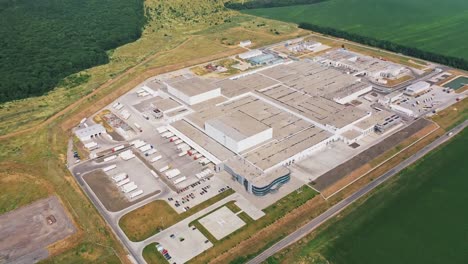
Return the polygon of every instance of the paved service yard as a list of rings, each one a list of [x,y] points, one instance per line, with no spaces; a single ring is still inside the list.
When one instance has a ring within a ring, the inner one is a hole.
[[[184,226],[178,228],[176,232],[171,234],[167,233],[160,239],[159,238],[158,243],[166,249],[172,258],[169,263],[174,263],[181,264],[186,262],[196,256],[200,254],[213,246],[213,244],[197,229],[193,227]]]
[[[216,211],[201,219],[198,221],[218,240],[220,240],[226,236],[232,233],[246,224],[246,223],[235,214],[228,208],[225,206]]]
[[[40,200],[22,208],[12,211],[0,216],[0,263],[34,263],[48,256],[47,246],[58,241],[63,239],[76,232],[75,228],[65,212],[58,199],[54,195],[52,197]]]

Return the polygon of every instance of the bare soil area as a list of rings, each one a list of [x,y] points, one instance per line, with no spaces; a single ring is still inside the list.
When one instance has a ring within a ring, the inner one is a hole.
[[[34,263],[47,257],[50,254],[46,248],[50,245],[71,235],[77,230],[68,217],[63,207],[57,197],[53,196],[48,198],[40,200],[29,205],[0,216],[0,263]]]

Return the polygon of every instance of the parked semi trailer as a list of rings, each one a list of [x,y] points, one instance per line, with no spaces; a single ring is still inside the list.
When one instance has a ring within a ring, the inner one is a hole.
[[[107,172],[116,168],[117,166],[114,164],[103,168],[102,170],[105,172]]]
[[[127,173],[123,172],[121,173],[120,173],[114,176],[112,176],[112,178],[114,181],[115,182],[119,182],[127,178]]]
[[[142,194],[143,194],[143,190],[137,190],[137,191],[130,193],[130,199],[134,198]]]

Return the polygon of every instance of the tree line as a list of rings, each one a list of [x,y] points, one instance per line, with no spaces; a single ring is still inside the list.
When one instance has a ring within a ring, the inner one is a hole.
[[[309,23],[300,23],[298,27],[305,29],[324,34],[360,43],[366,45],[371,46],[417,58],[438,63],[460,69],[468,70],[468,61],[461,58],[443,55],[395,43],[390,41],[377,39],[333,28],[320,26]]]
[[[317,3],[326,1],[328,0],[246,0],[248,1],[240,0],[231,0],[225,3],[225,7],[232,9],[239,10],[262,8],[280,7],[296,5],[314,4]]]
[[[100,64],[106,64],[109,60],[106,51],[136,40],[140,37],[146,21],[144,13],[144,0],[48,0],[3,0],[0,4],[0,55],[0,103],[17,99],[41,95],[56,87],[62,79],[69,75]]]

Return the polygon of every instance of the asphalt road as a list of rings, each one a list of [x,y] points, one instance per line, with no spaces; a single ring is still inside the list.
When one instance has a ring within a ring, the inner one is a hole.
[[[448,136],[448,133],[442,136],[407,159],[391,169],[350,196],[336,204],[326,211],[292,233],[275,244],[247,263],[249,264],[258,264],[264,261],[271,256],[304,237],[328,220],[362,197],[387,180],[396,175],[405,168],[418,160],[451,138],[456,134],[462,131],[468,124],[468,120],[466,120],[462,123],[448,132],[453,132],[453,136]]]

